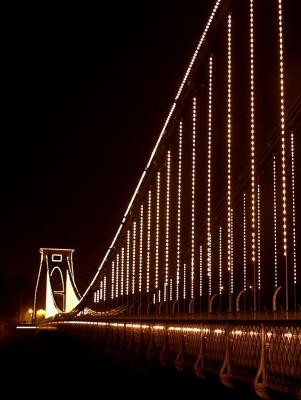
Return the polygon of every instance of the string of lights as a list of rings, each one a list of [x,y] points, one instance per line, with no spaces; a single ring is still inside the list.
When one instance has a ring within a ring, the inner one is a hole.
[[[151,205],[152,201],[151,190],[149,190],[148,195],[148,204],[147,223],[147,261],[146,280],[146,290],[148,294],[150,290],[150,252],[151,228]]]
[[[291,190],[292,212],[292,230],[293,236],[292,234],[293,244],[293,273],[294,295],[294,307],[296,310],[296,296],[297,274],[297,265],[296,242],[296,214],[295,191],[295,151],[294,138],[294,134],[292,131],[291,136]]]
[[[119,253],[117,253],[116,258],[116,267],[115,284],[115,297],[118,298],[119,296]]]
[[[247,224],[246,205],[246,194],[244,191],[243,196],[243,290],[246,291],[247,279]]]
[[[231,14],[228,14],[227,33],[227,263],[229,275],[229,311],[232,311],[232,279],[231,281],[232,270],[231,272],[232,264],[231,234],[231,172],[231,133],[232,129],[231,122],[231,111],[232,113],[231,105],[232,101],[231,96],[232,70],[232,58],[231,54],[232,50],[232,18]]]
[[[222,283],[222,227],[219,227],[219,293],[221,296],[223,288]]]
[[[156,225],[155,254],[155,289],[159,288],[158,287],[158,283],[159,263],[159,250],[160,230],[160,171],[158,171],[157,176],[157,186],[156,213]]]
[[[274,252],[274,287],[277,288],[278,286],[278,263],[277,242],[277,190],[276,169],[276,157],[274,153],[273,158],[273,220]]]
[[[166,292],[168,287],[169,273],[169,239],[170,231],[169,233],[170,215],[170,176],[171,156],[171,152],[172,151],[168,150],[167,155],[167,160],[166,181],[166,219],[165,240],[165,270],[164,301],[168,300],[167,299],[166,296]]]
[[[134,220],[133,225],[133,230],[132,249],[132,292],[133,296],[135,293],[136,280],[135,282],[136,275],[136,223]]]
[[[120,286],[120,293],[122,297],[124,293],[124,247],[122,247],[121,250],[121,257],[120,274],[121,279]]]
[[[212,126],[212,86],[213,64],[213,59],[212,55],[209,59],[209,73],[208,98],[208,135],[207,172],[207,264],[208,286],[208,294],[210,299],[212,288],[212,273],[211,256],[212,258],[211,249],[211,150],[212,142],[211,144]]]
[[[193,97],[193,104],[192,127],[192,178],[191,185],[191,292],[190,290],[192,300],[194,297],[194,274],[195,252],[195,176],[196,154],[196,97]]]
[[[142,290],[142,278],[143,260],[143,223],[144,213],[143,204],[141,204],[140,209],[140,228],[139,247],[139,291],[141,294]]]
[[[111,272],[111,299],[113,300],[115,296],[114,290],[115,284],[115,263],[116,262],[112,261]]]
[[[181,252],[181,204],[182,182],[182,143],[183,125],[182,120],[179,125],[178,140],[178,177],[177,200],[177,261],[176,284],[176,300],[179,300],[179,290],[180,274]]]
[[[261,210],[260,206],[261,206],[260,190],[260,186],[258,183],[257,188],[257,264],[258,268],[257,271],[258,291],[262,290],[261,289]]]
[[[104,280],[103,295],[103,300],[106,301],[107,299],[107,276],[104,276]]]
[[[127,244],[126,261],[126,296],[130,295],[129,294],[129,284],[130,266],[130,230],[127,230]]]

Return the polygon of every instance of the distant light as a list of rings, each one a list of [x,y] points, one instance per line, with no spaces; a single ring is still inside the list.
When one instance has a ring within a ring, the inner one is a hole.
[[[25,326],[21,325],[16,326],[16,329],[37,329],[37,328],[36,326],[28,325],[23,325]]]
[[[37,313],[36,313],[38,317],[45,317],[46,313],[47,312],[43,309],[41,309],[37,310]]]

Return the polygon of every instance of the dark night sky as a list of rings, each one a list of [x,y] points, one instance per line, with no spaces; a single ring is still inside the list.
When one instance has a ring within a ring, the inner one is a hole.
[[[28,277],[33,288],[39,265],[39,247],[75,248],[75,270],[79,288],[82,292],[93,276],[120,222],[126,207],[159,133],[214,0],[170,0],[134,1],[126,2],[101,2],[97,9],[82,2],[80,6],[63,7],[43,2],[36,6],[25,4],[6,11],[6,27],[2,57],[5,71],[2,75],[4,103],[2,126],[1,179],[2,194],[1,219],[1,272],[9,280],[22,273]]]

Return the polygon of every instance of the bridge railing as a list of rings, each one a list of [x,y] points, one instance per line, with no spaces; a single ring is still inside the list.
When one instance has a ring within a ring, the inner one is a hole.
[[[211,374],[217,375],[225,385],[231,386],[237,381],[250,382],[259,396],[265,396],[268,389],[297,395],[301,394],[301,331],[300,320],[280,321],[188,321],[141,319],[132,320],[119,318],[114,320],[107,319],[102,321],[54,321],[46,323],[43,328],[54,327],[66,330],[72,333],[95,339],[106,345],[126,349],[133,354],[145,354],[148,359],[158,358],[162,365],[173,364],[179,370],[189,369],[194,371],[198,376],[204,378]]]

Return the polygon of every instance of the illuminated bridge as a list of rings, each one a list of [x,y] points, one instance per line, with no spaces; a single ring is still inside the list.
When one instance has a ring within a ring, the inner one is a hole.
[[[236,380],[251,381],[259,395],[265,397],[270,390],[285,391],[301,397],[301,275],[298,251],[300,247],[301,152],[301,55],[296,44],[300,39],[298,2],[294,0],[216,0],[201,35],[152,152],[115,236],[86,292],[80,297],[75,286],[72,262],[72,250],[41,249],[41,269],[47,265],[46,327],[52,325],[86,335],[92,335],[103,341],[146,354],[149,358],[158,357],[163,364],[175,362],[177,369],[192,368],[200,378],[213,372],[219,375],[223,383],[229,385]]]

